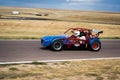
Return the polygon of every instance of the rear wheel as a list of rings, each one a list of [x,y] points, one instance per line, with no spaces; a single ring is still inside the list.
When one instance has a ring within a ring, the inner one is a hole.
[[[61,51],[63,46],[63,45],[62,41],[58,40],[55,40],[51,45],[51,49],[55,51]]]
[[[99,51],[101,48],[101,43],[97,41],[96,41],[92,43],[90,47],[91,50],[94,51]]]

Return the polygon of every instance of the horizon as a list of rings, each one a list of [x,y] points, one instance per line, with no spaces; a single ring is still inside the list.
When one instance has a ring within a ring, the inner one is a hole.
[[[107,0],[51,0],[51,2],[48,0],[40,0],[42,1],[38,0],[30,0],[26,1],[22,0],[21,1],[17,0],[11,0],[13,1],[5,0],[4,1],[0,1],[0,6],[12,7],[27,8],[38,8],[53,9],[68,10],[75,10],[86,11],[90,11],[105,12],[120,12],[120,1],[116,0],[112,1],[114,0],[105,1]]]
[[[120,12],[115,11],[117,12],[111,11],[102,11],[98,10],[100,11],[96,10],[78,10],[68,9],[64,9],[52,8],[39,8],[29,7],[25,7],[13,6],[0,6],[1,7],[7,7],[11,8],[9,7],[14,8],[29,8],[33,9],[31,8],[36,9],[46,9],[55,10],[59,10],[72,11],[83,11],[88,12],[86,11],[91,12],[100,12],[113,13],[120,13]],[[17,11],[17,10],[16,9],[16,11]]]

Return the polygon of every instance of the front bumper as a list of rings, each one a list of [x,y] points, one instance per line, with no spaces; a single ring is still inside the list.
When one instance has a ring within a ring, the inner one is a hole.
[[[41,41],[41,47],[46,47],[50,46],[50,41],[42,39],[41,39],[40,43]]]

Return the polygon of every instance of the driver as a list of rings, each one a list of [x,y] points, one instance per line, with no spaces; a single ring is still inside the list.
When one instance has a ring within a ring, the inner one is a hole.
[[[77,38],[79,38],[81,40],[86,40],[85,33],[84,32],[76,31],[78,30],[74,31],[73,35]]]
[[[81,45],[86,39],[85,34],[86,33],[78,31],[74,31],[74,36],[79,39],[81,40],[79,41]]]
[[[80,39],[82,40],[86,40],[85,34],[86,33],[82,32],[80,34]]]
[[[80,34],[80,31],[75,30],[73,34],[75,37],[79,38]]]

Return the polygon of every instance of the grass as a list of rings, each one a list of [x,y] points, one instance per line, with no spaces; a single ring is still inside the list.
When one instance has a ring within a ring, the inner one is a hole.
[[[92,73],[86,73],[85,75],[89,77],[90,76],[98,76],[98,74],[94,72],[90,72]]]
[[[78,22],[73,22],[57,21],[43,21],[45,20],[38,21],[28,20],[30,21],[26,20],[28,21],[20,20],[0,20],[0,39],[38,39],[44,36],[49,35],[62,35],[66,29],[67,30],[68,28],[77,27],[81,27],[91,29],[95,29],[102,30],[105,32],[99,36],[103,38],[113,38],[117,39],[120,38],[120,32],[119,34],[120,26],[120,25],[116,25],[104,24],[86,23]]]
[[[47,65],[47,63],[43,62],[33,62],[30,64],[39,65]]]
[[[67,30],[68,28],[79,27],[91,29],[95,29],[102,30],[105,32],[99,37],[104,38],[109,38],[120,39],[120,31],[119,33],[120,27],[120,13],[105,12],[101,12],[83,11],[62,10],[48,9],[44,9],[28,8],[24,8],[6,7],[0,7],[0,39],[38,39],[44,36],[49,35],[62,35],[66,29]],[[27,18],[29,19],[27,20],[22,20],[4,19],[5,18],[15,18],[17,17]],[[11,12],[16,10],[20,11],[20,15],[11,15]],[[36,16],[36,14],[41,14],[39,13],[45,13],[49,15],[47,16]],[[36,20],[32,20],[28,18],[31,18]]]
[[[36,80],[89,80],[119,80],[120,78],[120,66],[119,68],[120,63],[120,59],[110,59],[108,60],[94,60],[78,61],[62,62],[50,63],[45,63],[39,64],[35,62],[35,64],[21,64],[15,65],[1,66],[0,69],[0,79],[5,80],[31,80],[29,79]]]
[[[95,79],[98,80],[104,80],[104,78],[99,76]]]
[[[100,12],[86,11],[70,10],[63,10],[51,9],[35,8],[26,8],[10,7],[2,7],[1,5],[0,10],[1,19],[2,17],[4,18],[9,17],[7,18],[12,17],[27,17],[40,19],[39,18],[51,19],[55,19],[71,21],[76,21],[91,22],[95,22],[110,23],[115,23],[120,24],[120,13],[110,12]],[[18,15],[11,15],[12,11],[16,11],[16,10],[20,12],[20,14]],[[36,16],[36,14],[42,14],[40,13],[45,14],[49,14],[46,16]]]
[[[10,67],[12,68],[9,68],[9,70],[16,71],[20,70],[14,67]]]

